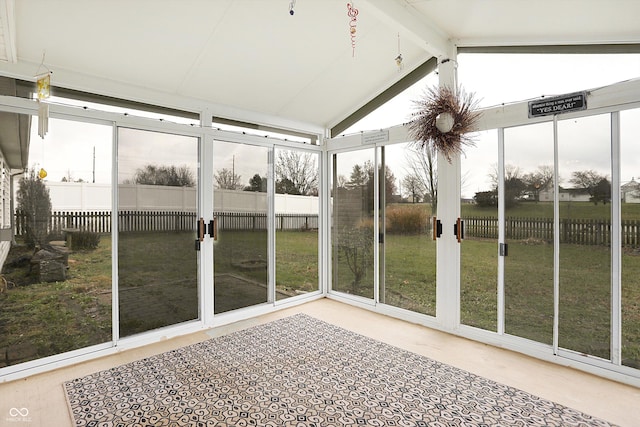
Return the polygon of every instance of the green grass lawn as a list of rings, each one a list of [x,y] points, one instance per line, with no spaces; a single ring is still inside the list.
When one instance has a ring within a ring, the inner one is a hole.
[[[0,366],[33,359],[109,341],[111,336],[111,238],[102,235],[98,250],[73,252],[69,259],[68,281],[58,283],[39,283],[11,288],[0,294]],[[123,313],[122,322],[128,334],[197,317],[196,255],[190,233],[132,233],[120,237],[119,282],[122,299],[128,291],[139,308],[138,314]],[[561,246],[560,297],[560,343],[563,347],[608,358],[610,289],[609,250],[601,246],[567,245]],[[505,309],[507,333],[551,344],[553,309],[553,250],[551,245],[541,243],[511,242],[509,256],[505,260]],[[385,303],[435,316],[435,244],[429,235],[410,235],[388,234],[385,246],[385,286],[383,295]],[[496,331],[497,325],[497,246],[495,240],[466,239],[462,244],[461,291],[461,322],[465,324]],[[318,237],[315,231],[279,231],[276,236],[276,280],[279,299],[318,288]],[[622,261],[623,335],[623,360],[627,366],[640,366],[640,252],[629,250],[624,253]],[[266,283],[266,269],[242,271],[234,267],[234,261],[242,259],[259,259],[266,251],[266,233],[227,232],[215,246],[216,274],[239,274],[248,281]],[[351,291],[352,273],[345,264],[337,264],[338,277],[347,292]],[[161,304],[162,319],[147,318],[148,323],[135,323],[146,318],[143,310]],[[363,278],[362,293],[373,296],[373,278],[370,272]]]
[[[560,218],[591,219],[611,218],[611,204],[604,204],[600,203],[596,205],[591,202],[560,202]],[[526,201],[506,210],[505,215],[509,217],[534,218],[553,218],[553,202],[534,202]],[[472,204],[461,204],[461,217],[497,217],[498,214],[497,207],[489,207],[485,208]],[[640,204],[634,203],[623,203],[621,208],[622,214],[621,220],[638,220],[640,217]],[[430,205],[422,203],[420,204],[413,204],[410,206],[422,208],[426,216],[432,216]]]

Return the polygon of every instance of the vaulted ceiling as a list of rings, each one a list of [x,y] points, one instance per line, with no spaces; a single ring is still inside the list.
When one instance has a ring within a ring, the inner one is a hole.
[[[442,59],[450,55],[451,48],[586,45],[616,45],[635,50],[640,42],[640,0],[353,0],[358,13],[352,38],[346,0],[0,0],[0,75],[30,80],[45,68],[53,71],[52,85],[194,111],[207,107],[211,114],[233,119],[267,121],[285,127],[312,130],[333,127],[433,57]],[[399,69],[394,59],[401,53],[403,68]]]

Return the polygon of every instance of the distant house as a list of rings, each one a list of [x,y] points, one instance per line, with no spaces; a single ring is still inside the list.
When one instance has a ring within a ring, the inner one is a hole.
[[[620,186],[621,194],[621,199],[623,203],[640,203],[640,183],[636,182],[633,177],[629,182],[624,184]]]
[[[559,201],[589,202],[591,197],[587,188],[567,188],[559,187]],[[552,186],[548,186],[550,187],[540,190],[539,195],[539,200],[541,201],[552,202],[554,199],[554,195]]]

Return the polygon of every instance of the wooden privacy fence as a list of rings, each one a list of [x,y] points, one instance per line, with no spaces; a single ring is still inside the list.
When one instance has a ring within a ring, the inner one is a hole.
[[[174,211],[119,211],[118,216],[118,230],[126,232],[141,231],[194,231],[196,227],[196,214],[192,212]],[[53,211],[48,224],[48,233],[53,234],[61,234],[64,229],[76,229],[99,233],[111,233],[112,218],[111,211],[79,212],[67,212]],[[218,219],[218,230],[267,230],[267,213],[229,212],[213,212]],[[276,214],[276,229],[281,230],[306,230],[318,228],[318,215],[306,214]],[[16,236],[21,236],[26,233],[27,215],[23,212],[17,211],[15,215],[15,228]]]
[[[588,245],[611,245],[611,221],[596,219],[570,219],[562,218],[559,223],[559,232],[560,243],[568,243]],[[506,239],[519,240],[534,239],[553,242],[553,219],[547,218],[530,218],[508,217],[505,220],[505,235]],[[464,217],[465,237],[489,238],[498,239],[498,219],[494,217]],[[621,225],[621,245],[627,247],[640,247],[640,220],[622,220]]]

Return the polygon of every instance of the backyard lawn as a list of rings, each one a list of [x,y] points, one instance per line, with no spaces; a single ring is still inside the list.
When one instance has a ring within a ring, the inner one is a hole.
[[[0,294],[0,367],[110,341],[111,337],[111,238],[104,234],[97,249],[72,252],[69,258],[68,279],[64,282],[20,285],[20,270],[4,271],[9,287]],[[609,358],[610,296],[609,251],[607,247],[563,244],[561,248],[560,303],[560,346]],[[506,260],[505,299],[506,333],[549,344],[552,340],[553,299],[553,247],[546,242],[511,242],[509,256]],[[191,233],[163,233],[161,238],[153,238],[154,233],[132,233],[120,238],[121,251],[120,266],[120,290],[148,287],[151,282],[162,281],[174,287],[188,278],[195,278],[195,255]],[[385,248],[385,287],[383,295],[386,303],[422,313],[435,315],[435,245],[430,235],[388,234]],[[461,289],[461,322],[465,324],[496,331],[497,241],[468,238],[462,244]],[[318,237],[316,231],[278,231],[276,238],[276,283],[279,299],[318,289]],[[640,250],[625,250],[622,258],[623,340],[623,364],[640,368]],[[216,243],[216,274],[234,274],[231,263],[241,254],[264,255],[258,248],[265,244],[266,232],[227,232],[226,237],[234,242],[233,251],[224,249],[224,241]],[[189,311],[183,313],[179,303],[175,309],[176,317],[168,323],[196,317],[197,283],[192,280],[188,283]],[[349,285],[354,277],[346,265],[338,265],[339,280]],[[265,282],[265,270],[242,272],[252,282]],[[369,271],[359,286],[372,287],[373,277]],[[135,334],[138,326],[133,321],[130,332]],[[17,247],[9,257],[9,261],[19,253]],[[164,259],[177,259],[169,266]],[[155,325],[146,325],[140,330],[147,330]],[[148,299],[137,302],[144,306]]]

